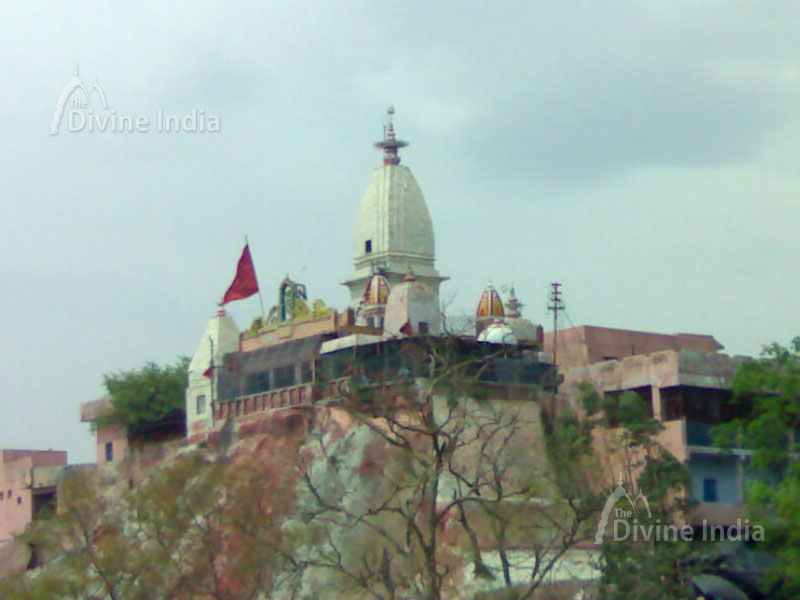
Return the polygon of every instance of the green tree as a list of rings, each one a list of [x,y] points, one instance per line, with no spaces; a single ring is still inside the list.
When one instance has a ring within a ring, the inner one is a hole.
[[[761,357],[743,362],[734,379],[732,403],[740,417],[715,428],[712,433],[716,445],[729,448],[741,448],[752,451],[749,460],[745,492],[746,512],[752,523],[764,525],[764,548],[774,553],[776,563],[770,574],[771,598],[800,598],[800,464],[796,454],[800,448],[795,442],[797,432],[800,428],[800,337],[795,337],[787,347],[776,343],[764,347]]]
[[[664,427],[651,416],[645,400],[634,392],[626,392],[618,396],[600,394],[586,383],[578,393],[585,415],[582,426],[594,430],[596,439],[601,442],[597,448],[597,462],[610,462],[615,481],[618,471],[633,497],[641,491],[647,495],[652,515],[646,523],[684,523],[687,509],[688,472],[659,441],[658,435]],[[601,568],[600,597],[606,600],[672,600],[680,598],[695,598],[690,579],[699,557],[698,547],[680,540],[612,540],[606,536],[601,547]],[[608,494],[618,484],[606,483]]]
[[[131,437],[142,437],[157,428],[166,427],[182,428],[185,418],[185,402],[184,397],[187,381],[188,358],[182,357],[173,364],[162,366],[150,362],[138,369],[111,374],[104,376],[104,383],[110,397],[111,410],[99,417],[95,423],[98,426],[117,424],[126,426]]]
[[[148,600],[155,598],[174,600],[261,600],[269,596],[274,570],[283,555],[278,551],[287,546],[280,526],[291,505],[294,483],[289,475],[296,447],[292,443],[276,444],[268,459],[254,452],[227,457],[202,449],[183,454],[151,472],[139,486],[129,490],[107,483],[108,472],[90,468],[73,471],[60,487],[58,514],[50,521],[32,523],[24,534],[49,560],[39,569],[0,582],[0,597],[21,600],[88,598],[100,600]]]

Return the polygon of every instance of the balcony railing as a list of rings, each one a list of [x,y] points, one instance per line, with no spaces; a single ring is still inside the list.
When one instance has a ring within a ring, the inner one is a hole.
[[[219,402],[214,409],[215,419],[219,420],[237,417],[256,412],[274,408],[311,404],[313,384],[305,383],[303,384],[241,396],[230,400]]]

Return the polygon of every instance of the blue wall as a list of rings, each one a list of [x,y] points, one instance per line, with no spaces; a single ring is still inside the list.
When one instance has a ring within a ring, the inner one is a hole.
[[[691,484],[691,493],[692,499],[703,502],[704,478],[716,479],[717,501],[721,503],[734,503],[742,501],[742,495],[738,484],[736,462],[741,459],[734,456],[695,456],[690,457],[689,465]]]

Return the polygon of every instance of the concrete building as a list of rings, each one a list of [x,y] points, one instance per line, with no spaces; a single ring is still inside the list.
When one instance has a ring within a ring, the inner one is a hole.
[[[710,433],[711,427],[741,416],[740,409],[729,403],[733,378],[744,357],[731,357],[718,351],[723,347],[711,336],[688,334],[662,334],[595,327],[577,327],[558,332],[557,359],[562,380],[560,390],[569,396],[581,382],[589,383],[606,396],[619,396],[626,392],[635,392],[646,402],[652,416],[665,426],[659,440],[677,459],[687,465],[691,480],[690,498],[698,504],[690,517],[693,524],[733,524],[742,514],[745,480],[754,475],[749,467],[749,450],[738,450],[728,453],[713,445]],[[612,460],[605,463],[609,471],[604,478],[613,480],[615,468]],[[545,346],[552,350],[552,333],[545,334]]]
[[[108,395],[80,405],[80,418],[81,422],[92,424],[94,428],[96,452],[96,461],[99,465],[121,461],[127,456],[129,443],[127,428],[121,425],[111,425],[95,426],[98,416],[109,411],[112,406]]]
[[[560,373],[565,373],[574,367],[588,365],[607,360],[618,360],[628,356],[648,354],[663,350],[692,350],[704,353],[714,353],[724,348],[710,335],[688,334],[665,334],[595,326],[579,326],[557,331],[558,345],[554,350],[553,346],[554,332],[547,332],[544,336],[543,348],[551,354],[555,354]]]
[[[67,463],[67,453],[63,451],[41,450],[20,450],[2,449],[0,453],[0,544],[10,541],[33,520],[54,513],[56,506],[56,489],[57,483]]]

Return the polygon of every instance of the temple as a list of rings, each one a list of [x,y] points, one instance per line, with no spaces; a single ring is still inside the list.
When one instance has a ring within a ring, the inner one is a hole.
[[[741,415],[733,414],[729,401],[733,376],[742,358],[721,354],[722,346],[711,335],[665,334],[589,326],[573,327],[554,335],[524,316],[522,303],[513,287],[499,290],[491,281],[481,290],[473,290],[476,308],[466,327],[455,328],[441,308],[439,287],[446,278],[437,271],[434,228],[423,193],[410,168],[401,164],[400,150],[408,145],[396,136],[393,108],[388,110],[382,139],[374,145],[383,153],[381,163],[368,180],[354,228],[352,265],[340,265],[350,302],[338,310],[308,296],[310,287],[287,276],[277,284],[275,305],[241,329],[221,304],[215,308],[201,334],[190,363],[185,398],[185,427],[171,441],[173,449],[206,442],[218,448],[277,426],[298,429],[313,421],[315,408],[360,388],[385,390],[392,403],[418,394],[426,385],[430,356],[444,354],[466,362],[492,359],[468,374],[487,406],[516,406],[530,423],[530,451],[537,461],[548,461],[542,448],[543,427],[561,410],[574,410],[579,387],[589,384],[610,401],[628,391],[638,394],[645,402],[652,417],[664,425],[658,440],[689,469],[691,498],[696,504],[688,523],[732,524],[742,516],[744,481],[753,475],[746,451],[723,452],[712,445],[709,428]],[[59,454],[5,453],[0,456],[6,467],[7,495],[0,486],[0,537],[20,531],[54,495],[54,469],[67,460]],[[164,444],[155,451],[131,447],[124,426],[96,427],[97,464],[135,463],[129,481],[134,487],[146,468],[165,458]],[[616,482],[620,466],[609,440],[597,440],[602,453],[594,476],[600,481]],[[579,550],[563,558],[579,579],[597,578],[592,553]],[[81,419],[92,424],[109,403],[107,397],[82,405]],[[496,569],[500,559],[487,551],[488,567]],[[469,583],[492,587],[488,581]]]

